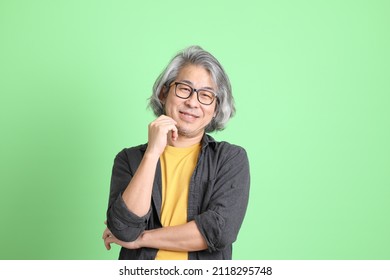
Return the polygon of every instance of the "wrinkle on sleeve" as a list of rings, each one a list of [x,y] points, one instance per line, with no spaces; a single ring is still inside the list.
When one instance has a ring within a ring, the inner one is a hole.
[[[107,212],[107,225],[108,227],[114,235],[116,237],[121,240],[126,242],[130,242],[136,240],[141,233],[145,230],[148,220],[150,216],[151,210],[144,216],[140,217],[129,211],[120,194],[116,200],[111,207]]]
[[[217,213],[213,211],[208,211],[204,213],[195,217],[195,222],[197,225],[199,230],[203,236],[206,242],[210,252],[217,251],[218,247],[219,240],[221,237],[225,222],[222,216]]]

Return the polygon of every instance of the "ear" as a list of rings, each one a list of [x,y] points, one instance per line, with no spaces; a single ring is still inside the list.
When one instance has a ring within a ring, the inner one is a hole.
[[[165,102],[167,95],[167,88],[164,84],[160,91],[159,96],[158,96],[161,103],[161,104],[165,104]]]
[[[214,110],[213,118],[215,118],[217,116],[218,112],[219,106],[218,102],[216,102]]]

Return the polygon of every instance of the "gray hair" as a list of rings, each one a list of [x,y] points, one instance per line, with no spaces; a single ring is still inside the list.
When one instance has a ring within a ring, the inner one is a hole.
[[[206,126],[205,131],[210,132],[216,131],[224,129],[226,124],[230,118],[234,116],[235,112],[235,108],[230,81],[222,66],[215,57],[198,46],[191,46],[181,51],[172,59],[168,65],[158,77],[153,86],[153,93],[149,100],[149,105],[157,117],[164,114],[164,108],[159,97],[163,94],[167,93],[162,91],[168,89],[170,84],[176,79],[181,69],[188,65],[194,65],[201,66],[209,72],[214,82],[217,86],[216,94],[217,94],[216,114],[210,123]]]

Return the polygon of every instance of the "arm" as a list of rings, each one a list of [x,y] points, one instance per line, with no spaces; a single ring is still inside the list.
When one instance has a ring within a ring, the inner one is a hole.
[[[195,222],[192,221],[185,224],[177,226],[166,227],[147,231],[145,231],[141,238],[140,243],[141,247],[147,247],[166,250],[177,251],[198,251],[202,250],[207,249],[207,245],[203,237],[200,233]]]
[[[148,212],[150,208],[151,202],[151,197],[155,173],[157,164],[159,157],[153,154],[145,153],[137,170],[122,195],[122,198],[128,210],[138,216],[145,216]]]
[[[111,249],[110,244],[115,243],[123,247],[130,249],[137,249],[143,247],[175,251],[198,251],[207,249],[207,245],[199,231],[194,221],[192,221],[183,225],[168,227],[145,231],[140,235],[138,239],[132,242],[126,242],[118,240],[107,228],[102,238],[105,240],[105,245],[107,249]]]
[[[165,116],[161,116],[149,125],[148,147],[142,160],[139,167],[132,178],[122,196],[123,200],[130,211],[139,216],[142,216],[147,214],[150,208],[152,191],[155,174],[157,163],[167,144],[167,138],[170,131],[177,133],[176,122],[170,118]],[[172,138],[177,138],[176,133]]]
[[[107,226],[120,240],[127,241],[134,241],[144,230],[150,214],[151,200],[151,196],[157,163],[161,154],[164,150],[167,143],[168,133],[171,131],[172,140],[176,140],[177,134],[176,122],[170,118],[165,116],[161,116],[149,125],[148,147],[142,158],[138,167],[130,168],[136,170],[133,175],[130,173],[128,160],[124,154],[118,154],[115,160],[112,176],[109,207],[107,213]],[[124,189],[124,184],[128,184]]]

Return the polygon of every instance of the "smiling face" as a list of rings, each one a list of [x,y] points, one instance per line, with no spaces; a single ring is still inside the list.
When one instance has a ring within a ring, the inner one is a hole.
[[[216,105],[216,101],[215,99],[211,105],[204,105],[199,102],[197,98],[197,93],[195,92],[187,99],[183,99],[175,95],[175,84],[172,83],[166,96],[166,97],[161,100],[164,105],[166,115],[172,118],[176,121],[179,134],[179,136],[183,136],[189,138],[200,138],[204,135],[205,128],[211,121],[215,114]],[[207,88],[216,91],[216,86],[211,77],[208,71],[201,66],[193,65],[186,65],[179,73],[174,82],[178,82],[187,84],[196,89]]]

